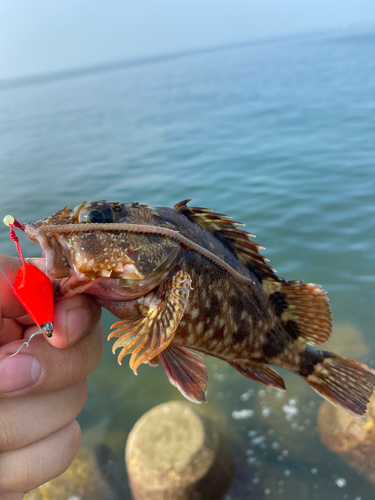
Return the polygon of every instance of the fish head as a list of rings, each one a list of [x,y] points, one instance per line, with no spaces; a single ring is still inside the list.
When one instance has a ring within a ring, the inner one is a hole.
[[[180,249],[177,243],[160,235],[145,234],[119,229],[121,223],[136,225],[157,225],[153,208],[135,203],[122,204],[101,200],[101,201],[83,201],[73,209],[66,207],[32,224],[25,224],[25,231],[29,239],[41,246],[44,260],[42,269],[51,279],[60,280],[62,290],[67,282],[66,278],[74,278],[75,282],[84,282],[90,285],[100,282],[102,291],[103,286],[114,290],[117,286],[117,291],[120,295],[133,296],[142,294],[159,284],[167,275],[175,262]],[[117,225],[114,230],[113,224]]]

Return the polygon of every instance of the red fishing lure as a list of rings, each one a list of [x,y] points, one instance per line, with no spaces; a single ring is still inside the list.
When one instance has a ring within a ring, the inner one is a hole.
[[[53,332],[54,324],[54,306],[52,285],[50,279],[40,270],[32,264],[27,264],[24,259],[20,246],[19,241],[15,233],[13,226],[17,227],[24,231],[24,227],[16,220],[11,216],[7,215],[4,219],[4,223],[10,227],[10,237],[15,243],[23,265],[19,268],[14,286],[14,294],[19,301],[42,331],[47,337],[51,337]]]

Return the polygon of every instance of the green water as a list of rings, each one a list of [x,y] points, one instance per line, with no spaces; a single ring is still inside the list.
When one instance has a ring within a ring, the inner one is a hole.
[[[0,213],[10,213],[22,221],[34,221],[68,205],[72,208],[83,200],[103,199],[169,206],[190,196],[195,204],[231,215],[257,237],[271,263],[282,277],[320,283],[328,291],[335,324],[356,326],[368,348],[361,360],[375,365],[374,314],[375,292],[375,68],[375,33],[328,33],[193,55],[148,64],[43,81],[0,85]],[[316,430],[317,411],[322,400],[300,379],[283,371],[288,389],[283,400],[215,358],[208,358],[209,382],[207,410],[220,416],[230,435],[237,463],[237,473],[225,500],[269,499],[292,500],[373,500],[375,488],[323,447]],[[159,367],[142,366],[136,378],[126,364],[119,367],[108,343],[101,363],[90,378],[90,395],[79,420],[89,443],[122,444],[136,420],[152,406],[169,400],[182,398]],[[16,255],[5,228],[0,234],[1,252]],[[39,255],[36,246],[29,242],[21,242],[26,256]],[[113,319],[105,311],[103,319],[107,332]],[[347,348],[359,343],[354,333]],[[128,498],[126,484],[119,498]]]

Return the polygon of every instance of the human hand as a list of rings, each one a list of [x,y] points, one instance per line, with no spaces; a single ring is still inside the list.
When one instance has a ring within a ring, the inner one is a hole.
[[[19,354],[9,358],[38,328],[14,296],[11,288],[0,272],[0,500],[21,500],[24,493],[63,473],[69,466],[79,447],[81,436],[80,427],[75,419],[80,412],[86,400],[88,391],[87,376],[99,362],[104,347],[104,330],[100,322],[100,307],[87,295],[81,294],[55,303],[55,329],[51,338],[47,339],[42,335],[35,336],[28,347],[23,347]],[[18,259],[0,254],[0,264],[10,280],[14,284],[17,271],[22,262]]]

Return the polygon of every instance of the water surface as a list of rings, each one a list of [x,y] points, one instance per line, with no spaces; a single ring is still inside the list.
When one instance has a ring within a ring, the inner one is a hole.
[[[73,78],[51,79],[0,85],[0,213],[11,213],[21,221],[33,221],[68,205],[72,208],[83,200],[103,199],[169,206],[185,198],[193,198],[193,204],[229,214],[257,235],[257,242],[266,247],[265,254],[282,277],[320,283],[328,291],[335,325],[351,325],[359,330],[368,349],[363,361],[375,365],[375,310],[375,57],[375,33],[331,33],[274,41],[103,71],[77,75]],[[209,357],[208,409],[221,414],[235,447],[238,472],[226,500],[268,499],[295,500],[373,500],[375,489],[322,446],[315,428],[320,399],[301,379],[283,371],[289,391],[281,401],[272,391],[241,376],[226,364]],[[102,362],[92,375],[88,402],[79,419],[84,432],[112,443],[116,431],[126,434],[145,411],[164,401],[181,398],[160,368],[141,367],[136,378],[125,364],[119,368],[108,343]],[[1,252],[16,255],[5,228],[0,234]],[[27,256],[38,255],[38,250],[31,242],[21,242]],[[107,312],[103,317],[107,331],[113,319]],[[349,343],[358,343],[354,336]]]

